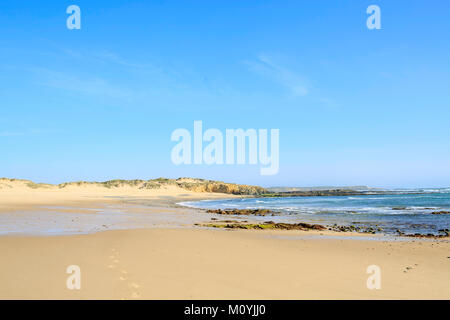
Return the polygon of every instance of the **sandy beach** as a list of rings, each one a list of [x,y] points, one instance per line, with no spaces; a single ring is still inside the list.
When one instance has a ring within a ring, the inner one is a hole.
[[[66,189],[48,188],[30,188],[21,182],[14,182],[0,189],[0,215],[7,220],[25,216],[49,220],[53,218],[76,214],[80,220],[61,220],[61,223],[75,224],[82,231],[67,235],[53,235],[8,233],[0,236],[0,299],[450,299],[450,244],[448,239],[432,240],[377,237],[352,233],[339,233],[323,231],[232,230],[201,228],[193,224],[209,221],[213,216],[202,211],[181,207],[175,204],[185,200],[237,197],[226,194],[189,191],[175,187],[150,190],[138,190],[131,188],[106,189],[94,186],[74,186]],[[119,211],[135,220],[111,220],[102,227],[88,233],[83,227],[92,215],[101,215],[105,208]],[[81,271],[81,290],[69,290],[65,284],[69,275],[65,272],[70,265],[79,266]],[[366,271],[369,265],[378,265],[381,271],[381,289],[369,290],[365,284],[369,275]]]
[[[372,300],[408,300],[414,307],[397,302],[399,312],[415,312],[417,300],[450,300],[450,41],[450,0],[424,1],[189,1],[0,1],[0,151],[0,301],[18,315],[24,308],[36,314],[59,314],[45,302],[41,313],[37,303],[10,300],[70,300],[73,312],[84,312],[81,300],[114,300],[114,306],[97,308],[104,318],[105,310],[130,316],[136,309],[118,300],[139,304],[148,318],[161,313],[167,318],[229,318],[286,319],[303,317],[304,312],[354,314],[356,309],[329,300],[358,300],[365,313],[374,313]]]

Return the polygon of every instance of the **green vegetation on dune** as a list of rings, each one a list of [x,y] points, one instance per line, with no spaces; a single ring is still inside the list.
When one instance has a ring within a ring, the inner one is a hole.
[[[40,183],[36,183],[29,181],[31,182],[27,182],[26,185],[30,188],[34,189],[43,188],[50,188],[54,186],[50,184]]]
[[[45,188],[50,188],[54,187],[54,185],[45,183],[36,183],[32,181],[28,180],[21,179],[7,178],[0,178],[0,188],[2,187],[13,188],[13,187],[15,183],[23,184],[30,188],[34,189]]]
[[[96,186],[110,189],[126,187],[136,188],[141,190],[150,189],[158,189],[172,186],[195,192],[202,192],[223,193],[239,195],[259,195],[269,192],[265,189],[257,186],[243,185],[210,180],[190,178],[182,178],[174,179],[160,178],[148,180],[142,180],[138,179],[130,180],[115,179],[102,182],[97,182],[79,181],[63,183],[56,185],[41,183],[37,183],[27,180],[1,178],[0,183],[21,183],[32,189],[47,188],[57,188],[62,189],[74,186]]]

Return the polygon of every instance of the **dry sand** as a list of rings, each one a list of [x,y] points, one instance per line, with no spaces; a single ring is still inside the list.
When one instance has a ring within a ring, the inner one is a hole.
[[[57,236],[0,236],[0,299],[318,299],[450,299],[450,244],[448,240],[428,241],[413,239],[402,241],[372,241],[368,236],[356,236],[360,240],[348,239],[346,234],[310,231],[238,230],[211,230],[190,226],[183,228],[155,228],[107,231],[88,234]],[[143,191],[124,188],[113,190],[97,187],[72,187],[66,190],[45,190],[16,186],[0,189],[0,215],[24,212],[35,214],[45,206],[56,215],[61,211],[90,215],[88,208],[99,208],[112,205],[117,206],[128,212],[143,211],[150,217],[159,217],[176,209],[176,214],[206,220],[205,214],[194,210],[176,208],[175,202],[190,199],[222,198],[227,195],[195,193],[176,188]],[[78,265],[81,269],[81,290],[69,290],[66,286],[67,275],[66,270],[69,265]],[[369,290],[366,286],[368,265],[378,265],[381,269],[381,290]]]

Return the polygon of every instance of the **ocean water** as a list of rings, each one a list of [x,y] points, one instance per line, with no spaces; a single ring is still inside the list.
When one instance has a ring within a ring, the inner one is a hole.
[[[397,229],[407,234],[424,233],[440,234],[439,230],[450,228],[450,214],[430,214],[435,211],[450,211],[450,189],[429,189],[420,190],[421,194],[406,194],[411,190],[396,191],[397,194],[386,194],[347,196],[286,197],[280,198],[256,198],[212,200],[193,202],[186,202],[182,205],[199,208],[224,209],[270,209],[279,211],[279,215],[267,217],[255,217],[256,219],[282,222],[309,222],[330,225],[334,224],[343,225],[378,226],[383,229],[383,233],[394,234]]]

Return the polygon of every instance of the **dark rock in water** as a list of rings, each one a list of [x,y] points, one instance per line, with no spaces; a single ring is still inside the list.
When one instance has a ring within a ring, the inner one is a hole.
[[[317,224],[299,223],[294,224],[286,223],[275,223],[272,221],[268,221],[263,224],[268,225],[269,225],[276,229],[293,230],[306,230],[310,229],[315,230],[326,230],[326,227]]]
[[[399,229],[394,231],[388,227],[382,226],[376,223],[367,223],[358,221],[354,221],[351,225],[338,225],[336,224],[324,226],[318,224],[302,223],[276,223],[272,221],[268,221],[263,223],[254,221],[241,221],[225,220],[219,221],[215,218],[210,219],[217,222],[205,226],[218,228],[237,229],[267,229],[290,230],[328,230],[338,232],[350,232],[371,234],[384,233],[393,233],[399,236],[415,237],[422,238],[442,238],[449,237],[449,229],[440,229],[437,233],[433,226],[430,225],[417,223],[409,225],[412,230],[416,229],[417,231],[428,230],[434,233],[415,233],[405,234],[405,232]],[[206,212],[215,214],[235,216],[272,216],[281,214],[281,212],[268,209],[237,209],[232,208],[228,209],[208,209]],[[450,213],[450,211],[437,211],[432,214],[443,214]],[[391,210],[409,210],[405,207],[395,207]]]
[[[427,228],[430,226],[426,224],[410,224],[409,227],[412,228],[416,228],[414,229],[421,228]]]
[[[242,223],[236,222],[238,223],[216,224],[207,224],[204,226],[217,228],[236,229],[268,229],[289,230],[300,230],[304,231],[311,230],[326,230],[326,227],[319,225],[315,224],[301,223],[294,224],[286,223],[275,223],[271,220],[261,224],[252,224]]]
[[[375,227],[365,226],[345,225],[341,225],[333,224],[329,229],[329,230],[339,232],[351,232],[366,233],[375,234],[378,232],[380,232],[384,230],[382,228],[377,226],[377,224]]]
[[[206,211],[209,213],[212,213],[224,215],[250,215],[261,216],[270,215],[274,216],[275,214],[276,213],[272,211],[267,209],[211,209]]]
[[[266,193],[261,196],[268,197],[300,197],[321,196],[342,196],[361,195],[365,195],[369,194],[365,191],[361,191],[348,189],[336,188],[337,189],[315,190],[307,190],[285,191]]]
[[[443,235],[439,235],[431,234],[432,233],[424,234],[416,233],[414,234],[405,234],[402,236],[409,237],[426,238],[433,239],[448,238],[449,236],[449,234],[447,233]]]
[[[430,214],[437,214],[435,215],[440,214],[450,214],[450,211],[435,211]]]

